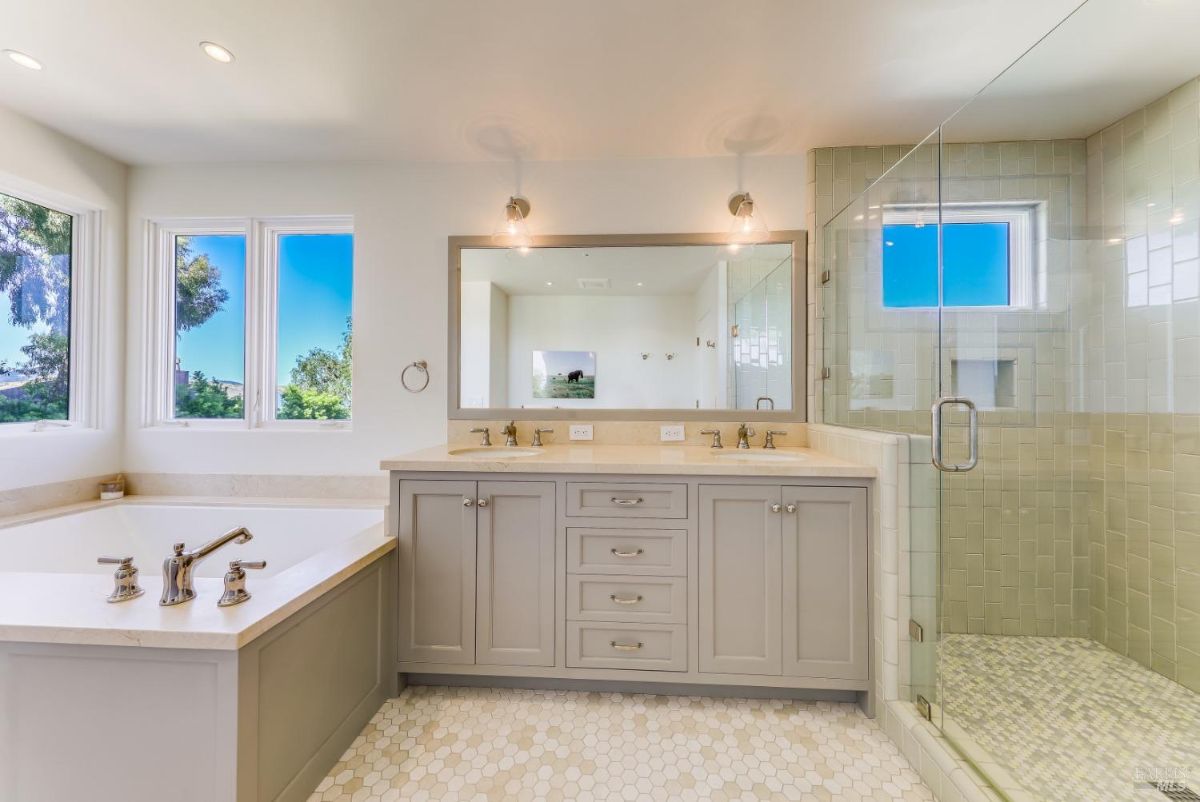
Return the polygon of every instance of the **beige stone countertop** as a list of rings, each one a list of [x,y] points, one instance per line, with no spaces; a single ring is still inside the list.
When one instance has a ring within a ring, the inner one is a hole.
[[[502,446],[485,447],[455,444],[439,446],[381,461],[381,469],[392,471],[673,475],[822,477],[827,478],[873,478],[877,474],[874,467],[850,462],[806,448],[742,449],[727,447],[720,449],[688,445],[617,445],[551,444],[538,448],[524,446],[513,449]]]
[[[225,609],[215,605],[223,590],[222,578],[195,578],[197,599],[172,607],[160,607],[161,576],[153,569],[139,573],[139,585],[146,591],[142,597],[113,605],[104,602],[113,582],[110,574],[0,572],[0,642],[11,642],[229,650],[237,650],[395,548],[396,540],[386,535],[382,524],[335,544],[268,579],[254,582],[250,601]]]

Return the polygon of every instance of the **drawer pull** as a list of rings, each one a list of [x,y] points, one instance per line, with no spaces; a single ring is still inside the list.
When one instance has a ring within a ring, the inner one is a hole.
[[[633,498],[627,498],[613,497],[609,499],[611,503],[622,506],[634,506],[643,503],[643,498],[639,497]]]
[[[621,597],[614,594],[610,594],[611,601],[618,604],[628,605],[637,604],[643,600],[643,596],[639,594],[633,597]]]
[[[610,645],[614,650],[630,652],[640,650],[645,645],[641,642],[637,642],[636,644],[624,643],[620,643],[616,641],[610,641]]]
[[[623,551],[613,547],[610,552],[615,556],[621,558],[633,558],[641,556],[645,551],[641,548],[631,551]]]

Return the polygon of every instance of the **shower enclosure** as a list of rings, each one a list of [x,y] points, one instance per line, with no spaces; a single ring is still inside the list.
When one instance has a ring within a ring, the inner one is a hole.
[[[829,148],[816,152],[817,181],[842,209],[818,230],[822,364],[821,411],[823,422],[907,434],[911,453],[929,453],[928,463],[911,466],[907,579],[901,582],[901,613],[912,620],[900,688],[1009,799],[1110,800],[1184,798],[1182,788],[1200,793],[1200,79],[1200,3],[1089,0],[922,142],[890,147]]]

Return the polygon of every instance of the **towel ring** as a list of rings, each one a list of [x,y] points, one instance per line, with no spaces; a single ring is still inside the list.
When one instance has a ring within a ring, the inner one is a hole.
[[[427,362],[424,360],[418,360],[406,366],[403,370],[400,378],[403,386],[406,390],[412,393],[419,393],[427,388],[430,379]],[[408,371],[415,368],[423,374],[424,380],[419,387],[410,386],[407,376]]]

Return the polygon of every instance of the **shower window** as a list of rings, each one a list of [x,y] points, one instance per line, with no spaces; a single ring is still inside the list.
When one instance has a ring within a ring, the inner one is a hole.
[[[943,205],[942,218],[943,278],[939,305],[938,248],[938,214],[935,206],[894,206],[885,211],[881,237],[882,259],[882,300],[885,308],[978,307],[1029,307],[1036,264],[1035,234],[1038,206],[1030,203],[991,204]]]

